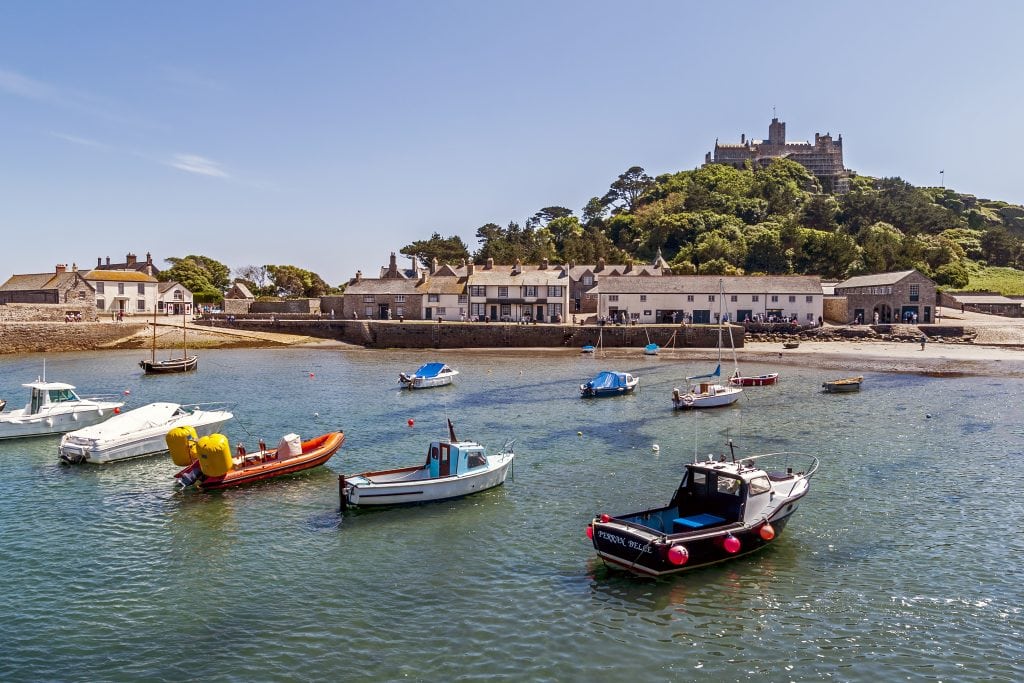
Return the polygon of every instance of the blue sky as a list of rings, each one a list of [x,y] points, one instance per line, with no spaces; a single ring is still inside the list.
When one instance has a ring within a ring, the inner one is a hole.
[[[575,1],[191,2],[11,2],[0,3],[0,231],[0,281],[15,273],[46,272],[61,262],[90,268],[98,257],[152,253],[161,267],[166,257],[202,253],[235,268],[252,264],[290,264],[313,270],[333,285],[386,263],[390,253],[433,232],[460,235],[473,251],[479,225],[523,220],[546,205],[580,208],[630,166],[640,165],[653,175],[697,167],[716,140],[737,142],[741,133],[764,139],[774,106],[791,140],[809,140],[815,132],[843,134],[846,166],[867,175],[900,176],[917,185],[945,185],[980,196],[1024,204],[1024,165],[1015,144],[1024,109],[1024,2],[636,2]]]

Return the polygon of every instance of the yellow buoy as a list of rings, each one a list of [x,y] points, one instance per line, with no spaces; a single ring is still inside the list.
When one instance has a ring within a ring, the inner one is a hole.
[[[203,474],[208,477],[221,477],[231,470],[233,465],[231,447],[227,437],[222,434],[211,434],[200,439],[198,445],[198,452],[200,467]]]
[[[192,425],[175,427],[164,436],[174,464],[180,467],[188,466],[198,458],[196,447],[198,438],[196,430]]]

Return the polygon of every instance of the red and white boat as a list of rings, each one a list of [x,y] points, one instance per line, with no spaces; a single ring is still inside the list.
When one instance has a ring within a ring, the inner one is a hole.
[[[733,375],[729,380],[729,384],[733,386],[763,386],[776,384],[780,373],[768,373],[752,376],[741,375],[740,371],[737,369]]]

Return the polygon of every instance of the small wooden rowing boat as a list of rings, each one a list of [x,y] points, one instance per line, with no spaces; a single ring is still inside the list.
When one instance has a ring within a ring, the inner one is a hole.
[[[783,343],[783,349],[794,349],[799,347],[799,341],[787,341]]]
[[[777,372],[751,376],[747,375],[741,375],[738,370],[729,380],[729,383],[734,386],[762,386],[773,385],[777,383],[779,375]]]
[[[180,465],[189,460],[189,465],[174,475],[184,487],[193,486],[199,490],[219,490],[291,474],[324,464],[338,451],[344,442],[344,433],[340,431],[328,433],[303,442],[294,434],[286,435],[277,449],[268,450],[262,447],[250,455],[242,447],[233,456],[228,438],[221,434],[212,434],[196,441],[185,426],[171,431],[167,436],[168,446],[175,463]]]
[[[856,377],[850,377],[834,380],[824,382],[822,385],[827,393],[846,393],[859,391],[863,380],[861,375]]]

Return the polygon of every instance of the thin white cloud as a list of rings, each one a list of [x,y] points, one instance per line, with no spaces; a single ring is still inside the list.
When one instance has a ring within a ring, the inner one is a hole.
[[[176,154],[168,164],[172,167],[186,172],[213,177],[224,178],[230,178],[229,174],[224,170],[218,162],[197,155],[183,154]]]
[[[53,137],[78,145],[96,148],[106,148],[107,146],[97,141],[68,134],[52,131],[49,133]]]
[[[0,89],[16,96],[40,101],[61,102],[61,98],[56,88],[45,83],[33,79],[11,70],[0,68]]]
[[[167,82],[180,86],[195,90],[218,91],[222,91],[223,87],[220,83],[190,70],[184,68],[172,66],[163,66],[161,70],[163,77]]]

